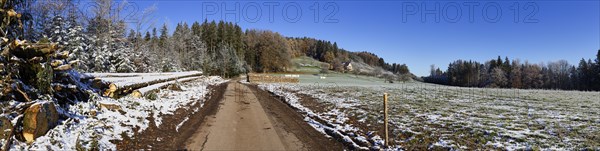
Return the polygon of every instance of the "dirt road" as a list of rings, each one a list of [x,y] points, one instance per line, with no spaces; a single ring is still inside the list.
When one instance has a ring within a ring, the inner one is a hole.
[[[314,129],[304,121],[304,117],[286,104],[266,91],[259,89],[254,85],[245,85],[234,82],[209,87],[211,92],[204,103],[197,103],[189,108],[182,108],[177,110],[174,115],[163,115],[163,124],[159,127],[155,126],[154,119],[150,118],[150,127],[140,133],[136,130],[133,137],[113,142],[117,144],[118,150],[236,150],[344,150],[342,144],[325,136]],[[190,119],[181,126],[177,125],[187,118]],[[200,109],[197,113],[194,109]]]
[[[196,131],[185,143],[186,149],[195,150],[341,150],[344,148],[340,144],[326,137],[310,127],[305,121],[304,123],[302,116],[297,113],[291,108],[280,101],[274,98],[267,92],[257,89],[256,86],[249,86],[235,82],[230,82],[227,87],[216,115],[206,117],[203,121],[201,125]]]

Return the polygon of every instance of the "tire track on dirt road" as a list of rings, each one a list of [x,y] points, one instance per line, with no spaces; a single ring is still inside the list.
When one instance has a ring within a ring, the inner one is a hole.
[[[272,96],[267,92],[259,89],[253,85],[249,86],[235,82],[229,82],[217,111],[216,115],[204,118],[202,124],[190,138],[186,141],[185,145],[186,149],[195,150],[343,150],[342,145],[316,131],[305,122],[300,114]]]

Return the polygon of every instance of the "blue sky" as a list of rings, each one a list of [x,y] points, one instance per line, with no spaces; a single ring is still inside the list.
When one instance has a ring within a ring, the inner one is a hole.
[[[384,58],[387,62],[406,63],[412,72],[419,76],[428,76],[430,64],[434,64],[444,70],[450,62],[459,59],[482,61],[495,58],[499,55],[522,60],[527,60],[531,63],[540,63],[564,59],[575,65],[582,58],[593,58],[600,47],[600,2],[592,0],[588,1],[455,1],[448,0],[440,1],[392,1],[388,0],[372,1],[358,0],[336,1],[224,1],[164,0],[131,0],[128,2],[142,9],[153,5],[157,7],[155,14],[158,26],[167,23],[171,29],[179,22],[189,22],[208,20],[224,20],[237,22],[243,28],[267,29],[278,32],[286,36],[297,37],[305,36],[337,42],[339,47],[352,51],[370,51]],[[228,12],[222,8],[227,6]]]

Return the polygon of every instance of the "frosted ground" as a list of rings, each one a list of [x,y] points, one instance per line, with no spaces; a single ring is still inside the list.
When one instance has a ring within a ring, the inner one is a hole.
[[[133,98],[129,96],[123,97],[117,100],[109,98],[94,96],[87,102],[81,102],[68,106],[70,111],[58,110],[69,117],[69,119],[60,121],[58,126],[50,130],[46,135],[36,139],[32,144],[15,141],[10,150],[89,150],[93,149],[108,150],[117,150],[116,145],[112,142],[117,142],[125,137],[130,138],[134,136],[134,130],[141,132],[147,129],[152,122],[148,120],[152,116],[157,127],[161,127],[163,115],[172,115],[177,109],[188,109],[198,103],[200,103],[200,108],[193,108],[194,113],[201,110],[205,100],[205,96],[211,95],[208,86],[215,85],[226,82],[226,80],[216,76],[206,77],[197,77],[192,81],[180,84],[182,91],[166,90],[162,90],[156,94],[157,99],[153,100],[142,98]],[[111,109],[105,108],[100,104],[108,104],[118,109]],[[187,118],[177,125],[182,126],[187,120]],[[1,144],[6,141],[0,141]]]
[[[544,150],[574,150],[583,149],[600,150],[600,92],[538,90],[462,88],[412,82],[404,83],[384,83],[382,79],[340,74],[332,74],[325,79],[312,75],[300,75],[300,84],[263,84],[259,86],[285,98],[287,102],[304,113],[308,122],[316,128],[328,134],[342,134],[347,142],[358,147],[381,147],[383,115],[382,95],[389,92],[390,134],[391,148],[412,150],[433,149],[455,149],[460,150],[483,149],[501,149],[512,150],[521,149]],[[325,131],[333,128],[334,133]]]

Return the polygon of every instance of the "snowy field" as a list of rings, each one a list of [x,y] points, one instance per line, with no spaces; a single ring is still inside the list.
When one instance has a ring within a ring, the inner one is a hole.
[[[600,150],[600,92],[538,90],[462,88],[412,82],[388,84],[374,78],[338,75],[319,80],[312,75],[301,75],[299,84],[261,84],[260,87],[285,98],[287,102],[306,116],[306,120],[314,127],[330,135],[342,135],[342,139],[354,146],[375,148],[382,147],[383,127],[383,93],[389,93],[390,140],[391,148],[411,150],[440,149],[472,150],[476,149],[487,150],[491,149],[512,150],[522,149],[543,150],[576,150],[583,149]]]
[[[83,149],[88,150],[94,148],[104,150],[116,150],[116,145],[110,141],[118,141],[126,137],[132,137],[134,133],[134,129],[141,132],[148,128],[150,123],[149,117],[153,117],[157,127],[162,124],[162,115],[171,115],[178,109],[184,108],[186,109],[199,103],[203,105],[205,96],[209,95],[208,86],[213,85],[217,85],[227,81],[218,77],[201,77],[192,81],[181,84],[182,91],[162,90],[157,94],[158,98],[155,100],[151,100],[142,98],[138,99],[130,97],[124,97],[117,100],[96,96],[87,102],[81,102],[68,106],[69,111],[59,110],[64,115],[68,115],[70,119],[61,121],[57,127],[49,131],[46,135],[36,139],[34,143],[30,145],[22,143],[13,144],[11,150],[78,150]],[[192,110],[196,112],[201,108],[196,108]],[[180,125],[186,121],[184,120]]]

